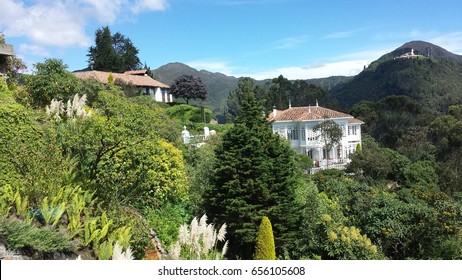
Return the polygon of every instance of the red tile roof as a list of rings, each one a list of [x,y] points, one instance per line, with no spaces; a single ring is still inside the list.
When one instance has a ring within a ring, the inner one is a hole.
[[[289,108],[285,110],[276,110],[276,116],[273,115],[273,111],[268,118],[271,121],[299,121],[314,120],[318,120],[326,118],[346,118],[357,121],[362,122],[353,118],[355,117],[348,114],[340,112],[326,108],[318,106],[309,106],[307,107],[295,107]]]
[[[133,75],[143,75],[147,74],[147,70],[146,69],[142,69],[140,70],[135,70],[125,71],[124,74]]]
[[[77,77],[83,79],[93,78],[97,79],[101,83],[107,84],[109,75],[112,74],[114,80],[119,79],[126,83],[132,84],[136,86],[143,87],[152,87],[169,88],[169,86],[151,78],[152,77],[142,75],[134,74],[127,74],[127,72],[137,72],[135,71],[128,71],[122,74],[120,73],[113,73],[93,70],[92,71],[88,71],[74,72],[73,74]]]
[[[348,122],[350,124],[364,124],[364,122],[358,119],[354,118],[353,119],[349,119]]]

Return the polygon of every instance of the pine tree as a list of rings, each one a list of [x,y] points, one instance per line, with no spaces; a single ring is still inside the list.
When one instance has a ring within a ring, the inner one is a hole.
[[[138,49],[133,44],[130,39],[118,32],[112,35],[108,26],[98,29],[95,31],[95,45],[90,47],[87,56],[89,57],[88,61],[89,67],[95,70],[105,71],[109,71],[117,73],[121,73],[125,71],[138,69],[141,65],[140,59],[138,57]]]
[[[207,209],[216,224],[228,223],[230,245],[228,258],[252,259],[255,246],[255,237],[262,217],[267,216],[272,219],[278,254],[282,254],[285,248],[290,245],[297,218],[296,204],[294,202],[294,190],[296,169],[295,164],[295,153],[285,140],[274,134],[262,112],[262,106],[256,101],[253,92],[247,92],[244,96],[240,115],[237,117],[235,125],[224,135],[221,143],[215,151],[216,157],[215,171],[213,178],[213,187],[204,195]]]
[[[271,223],[268,217],[264,216],[260,225],[259,228],[256,241],[256,245],[254,259],[257,260],[275,260],[276,258],[274,238]]]

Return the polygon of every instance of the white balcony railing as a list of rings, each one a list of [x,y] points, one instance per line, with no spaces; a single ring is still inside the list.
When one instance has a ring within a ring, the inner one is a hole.
[[[345,169],[347,164],[351,162],[351,160],[349,159],[333,159],[327,160],[325,159],[318,162],[318,166],[315,167],[310,169],[308,173],[313,174],[319,171],[329,169],[334,169],[341,170]]]

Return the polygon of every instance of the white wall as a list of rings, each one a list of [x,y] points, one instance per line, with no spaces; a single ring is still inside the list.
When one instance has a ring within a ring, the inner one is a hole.
[[[299,152],[303,153],[308,149],[312,148],[318,151],[314,157],[318,158],[322,157],[323,144],[317,132],[313,134],[312,129],[313,126],[321,122],[321,120],[317,121],[287,122],[277,122],[272,124],[273,132],[278,133],[284,138],[289,140],[292,147]],[[339,144],[341,147],[340,156],[338,152],[338,146],[333,148],[330,153],[331,158],[338,159],[346,159],[350,153],[356,152],[356,147],[358,143],[362,146],[361,139],[361,126],[358,124],[348,124],[348,119],[333,120],[342,127],[343,135],[342,139]],[[293,127],[296,127],[298,131],[298,139],[287,139],[293,134],[289,132]],[[316,138],[310,140],[310,136]]]

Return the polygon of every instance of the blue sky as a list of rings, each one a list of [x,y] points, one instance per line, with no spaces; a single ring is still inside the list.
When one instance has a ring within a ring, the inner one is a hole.
[[[355,75],[366,65],[411,40],[424,40],[438,45],[454,53],[462,54],[462,1],[456,0],[426,1],[368,0],[158,0],[0,0],[0,30],[5,34],[7,42],[14,45],[15,51],[29,66],[32,72],[34,63],[43,62],[45,58],[60,58],[73,70],[86,68],[88,47],[94,43],[95,29],[108,25],[113,33],[119,32],[130,38],[139,51],[139,58],[153,69],[170,62],[182,62],[192,67],[239,77],[248,76],[258,79],[273,78],[281,74],[290,79],[301,79],[325,77],[335,75]]]

